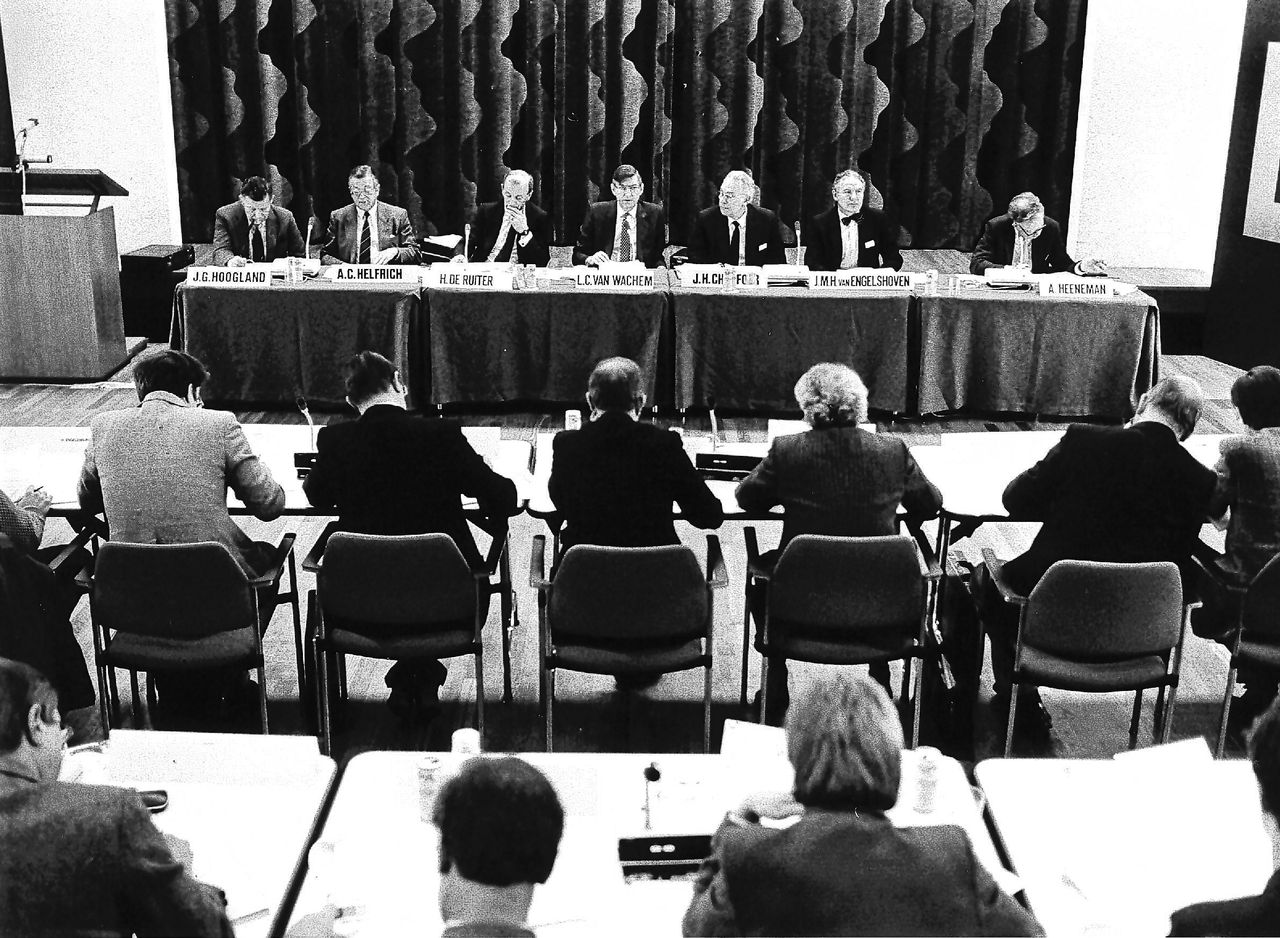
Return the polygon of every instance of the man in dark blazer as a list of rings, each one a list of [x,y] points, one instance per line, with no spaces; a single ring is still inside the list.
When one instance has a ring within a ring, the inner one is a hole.
[[[1127,428],[1072,425],[1043,459],[1010,482],[1002,497],[1011,519],[1043,522],[1029,550],[1002,565],[1009,584],[1026,596],[1053,562],[1064,559],[1116,562],[1173,561],[1184,570],[1184,584],[1201,527],[1208,515],[1217,476],[1180,445],[1193,432],[1203,405],[1203,392],[1197,382],[1184,376],[1163,379],[1141,397],[1135,417]],[[1018,616],[1016,607],[1001,602],[993,588],[988,590],[985,604],[998,706],[1007,709],[1016,639]],[[1018,705],[1029,709],[1046,730],[1046,719],[1033,689],[1022,688]]]
[[[379,200],[380,185],[371,167],[361,164],[351,171],[348,182],[352,203],[334,211],[330,216],[328,234],[321,256],[323,264],[416,264],[421,261],[421,255],[407,211]]]
[[[652,546],[678,544],[672,517],[672,501],[679,503],[684,519],[698,528],[715,529],[723,520],[723,508],[693,467],[677,434],[637,420],[645,401],[638,364],[626,358],[610,358],[599,363],[590,375],[587,398],[592,418],[581,430],[562,431],[555,436],[548,494],[563,517],[562,551],[580,543],[613,546]]]
[[[755,266],[785,263],[785,235],[775,213],[751,204],[755,191],[754,181],[748,173],[736,169],[727,174],[719,189],[718,206],[701,211],[697,217],[687,250],[688,260],[693,263]]]
[[[514,262],[546,267],[550,259],[550,248],[554,235],[550,215],[529,201],[533,190],[533,178],[524,170],[512,170],[503,182],[502,201],[481,204],[477,209],[465,255],[455,256],[454,261],[491,262]]]
[[[1171,918],[1171,936],[1239,936],[1270,935],[1280,933],[1280,869],[1271,876],[1261,895],[1228,900],[1198,903],[1176,911]],[[1273,855],[1280,855],[1280,702],[1273,702],[1254,724],[1248,740],[1249,754],[1257,780],[1266,829],[1272,842]]]
[[[337,530],[382,535],[448,533],[474,570],[484,565],[461,508],[462,495],[476,497],[483,519],[504,519],[518,511],[515,484],[489,468],[471,446],[456,423],[410,416],[406,409],[406,388],[394,364],[378,353],[364,350],[352,358],[346,368],[347,400],[361,415],[355,422],[329,425],[318,431],[316,464],[304,481],[304,491],[313,506],[338,510]],[[431,707],[447,673],[444,665],[435,662],[397,663],[385,679],[392,690],[391,708],[398,713]]]
[[[626,262],[638,260],[651,269],[663,265],[663,251],[666,245],[666,220],[664,211],[659,204],[639,200],[645,184],[634,166],[623,164],[614,171],[611,189],[616,201],[598,202],[590,205],[582,223],[573,254],[573,264],[595,266],[608,262]]]
[[[865,180],[859,171],[850,169],[839,173],[832,184],[832,194],[836,204],[813,218],[804,233],[806,265],[813,270],[830,271],[854,268],[882,268],[901,269],[903,261],[897,245],[896,234],[882,211],[864,206]]]
[[[213,265],[218,266],[240,267],[252,262],[268,262],[288,256],[301,256],[304,252],[304,245],[293,214],[286,209],[273,205],[270,188],[264,177],[255,176],[244,179],[237,202],[219,208],[215,215]]]
[[[1034,193],[1024,192],[1011,199],[1007,213],[987,221],[971,258],[971,273],[981,275],[989,268],[1009,266],[1025,268],[1036,274],[1063,272],[1102,276],[1107,273],[1105,262],[1095,258],[1087,258],[1077,263],[1066,252],[1060,225],[1046,216],[1043,205]]]
[[[61,729],[58,697],[46,679],[30,666],[0,658],[0,884],[0,935],[182,935],[221,938],[233,935],[221,889],[193,880],[157,829],[136,790],[58,781],[66,733]]]

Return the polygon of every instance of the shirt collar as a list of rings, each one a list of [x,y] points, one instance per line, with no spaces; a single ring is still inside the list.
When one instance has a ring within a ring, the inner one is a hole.
[[[159,390],[148,393],[140,402],[139,406],[149,403],[161,403],[184,407],[190,406],[185,398],[167,391]]]

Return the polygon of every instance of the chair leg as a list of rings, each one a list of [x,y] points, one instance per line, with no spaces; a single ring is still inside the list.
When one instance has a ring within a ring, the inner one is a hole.
[[[109,735],[109,731],[112,725],[110,720],[109,693],[107,677],[107,667],[99,663],[97,667],[98,675],[98,694],[100,709],[100,713],[104,734]]]
[[[758,722],[762,725],[767,725],[768,684],[769,660],[768,656],[762,656],[761,661],[761,670],[760,711],[758,715]]]
[[[320,746],[322,755],[328,756],[332,755],[329,673],[331,658],[330,654],[324,649],[317,647],[315,657],[318,672],[315,684],[318,689],[319,700],[317,702],[320,715]]]
[[[1130,727],[1129,749],[1131,750],[1136,748],[1139,727],[1141,714],[1141,708],[1143,696],[1143,692],[1140,688],[1135,694],[1135,699]]]
[[[751,622],[749,594],[744,596],[743,629],[741,676],[740,705],[745,708],[748,701],[747,692],[749,668],[750,646],[750,634]]]
[[[130,668],[130,678],[134,725],[147,728],[142,713],[139,689],[138,672]]]
[[[1004,752],[1004,757],[1008,758],[1011,754],[1015,723],[1016,713],[1016,706],[1020,687],[1018,683],[1014,682],[1011,688],[1009,711],[1007,721],[1006,738]]]
[[[555,670],[548,668],[545,673],[544,682],[546,690],[546,697],[544,702],[545,716],[545,748],[547,752],[553,752],[553,713],[555,678]]]
[[[914,669],[913,685],[912,692],[914,704],[913,724],[911,742],[911,748],[915,749],[918,745],[922,714],[922,697],[924,662],[922,659],[919,666]],[[910,667],[911,660],[909,657],[906,661],[906,666]]]
[[[1167,697],[1162,701],[1161,712],[1160,743],[1167,743],[1169,739],[1174,711],[1177,689],[1177,683],[1170,685]],[[1162,687],[1162,697],[1164,696]]]
[[[1166,706],[1166,693],[1168,689],[1166,685],[1161,685],[1158,689],[1155,707],[1153,714],[1153,742],[1156,743],[1160,742],[1163,735],[1163,730],[1166,718],[1165,714]]]
[[[256,669],[258,680],[258,686],[259,704],[261,728],[263,734],[268,736],[269,732],[267,705],[267,697],[264,666],[261,663]]]
[[[345,703],[349,698],[347,676],[347,665],[345,652],[337,655],[339,683],[341,698]]]
[[[117,679],[114,666],[107,669],[108,684],[110,691],[111,710],[115,724],[119,725],[121,721],[121,717]]]
[[[475,673],[477,720],[477,730],[481,743],[481,751],[484,751],[485,709],[485,699],[483,657],[482,647],[478,644],[475,654]]]
[[[712,667],[709,661],[704,668],[704,754],[710,754],[711,728],[712,684]]]
[[[502,622],[503,687],[503,704],[510,704],[513,700],[510,654],[512,633],[511,616],[514,612],[514,596],[510,596],[511,605],[504,610]]]
[[[297,576],[295,556],[291,551],[288,558],[288,563],[291,588],[290,600],[292,604],[292,612],[294,629],[296,666],[300,698],[305,686],[305,674],[303,636],[300,609],[300,601],[301,591]]]
[[[1237,669],[1233,663],[1229,668],[1228,676],[1221,714],[1219,732],[1215,754],[1215,758],[1222,758],[1224,750],[1227,732],[1229,712],[1233,698],[1237,675]]]
[[[147,677],[145,697],[145,701],[147,712],[147,728],[153,728],[153,719],[152,715],[157,704],[157,697],[155,687],[155,679],[153,674],[148,672]]]

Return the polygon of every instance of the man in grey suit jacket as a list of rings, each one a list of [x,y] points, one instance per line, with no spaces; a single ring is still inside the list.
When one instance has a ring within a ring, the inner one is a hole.
[[[347,182],[354,203],[334,211],[330,217],[327,241],[322,250],[322,264],[348,263],[355,264],[418,264],[422,258],[407,211],[379,200],[380,185],[369,164],[354,167]]]
[[[129,789],[57,781],[67,732],[61,728],[58,698],[48,681],[30,666],[0,658],[0,884],[0,935],[181,935],[219,937],[233,935],[221,889],[193,880],[152,821],[138,793]]]
[[[304,244],[293,215],[290,211],[272,204],[270,186],[263,177],[255,176],[244,179],[238,201],[219,208],[215,215],[213,265],[239,267],[252,262],[267,262],[288,256],[301,256],[304,252]]]

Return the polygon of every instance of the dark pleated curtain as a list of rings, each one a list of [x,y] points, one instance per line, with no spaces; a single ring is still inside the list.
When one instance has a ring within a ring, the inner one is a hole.
[[[347,203],[346,173],[359,162],[374,166],[387,200],[405,206],[421,231],[458,232],[476,203],[496,199],[507,168],[525,168],[535,179],[535,199],[552,214],[558,240],[571,243],[588,202],[608,197],[609,174],[621,161],[637,165],[653,198],[667,204],[674,242],[684,243],[695,212],[712,203],[719,181],[729,169],[747,168],[760,183],[760,201],[791,225],[828,207],[830,180],[842,168],[859,167],[870,176],[873,204],[882,202],[901,227],[904,245],[971,249],[983,222],[1019,191],[1033,188],[1058,220],[1067,223],[1087,0],[273,0],[168,0],[169,47],[184,238],[208,241],[215,209],[234,198],[238,178],[267,174],[301,225]]]

